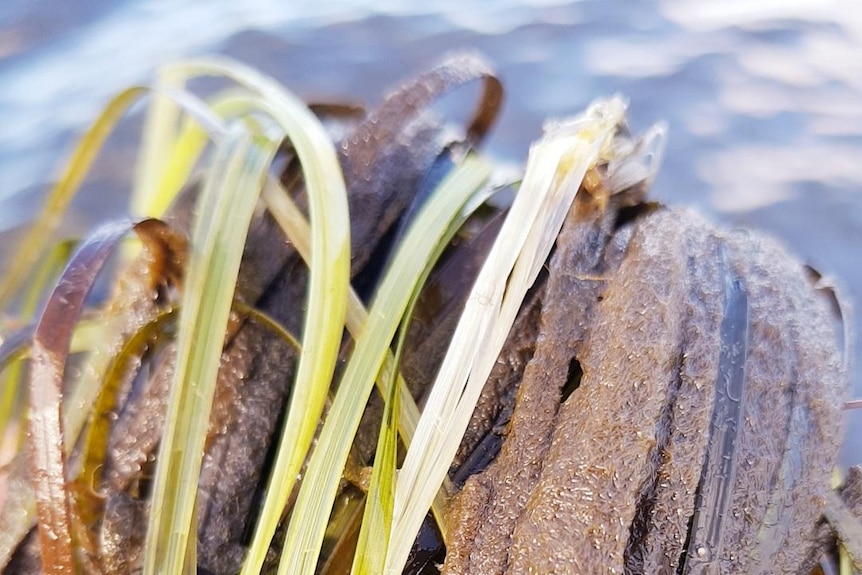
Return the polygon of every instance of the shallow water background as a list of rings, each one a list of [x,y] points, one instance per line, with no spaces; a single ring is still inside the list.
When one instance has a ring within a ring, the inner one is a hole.
[[[594,98],[620,92],[631,100],[629,115],[636,130],[662,119],[669,124],[669,145],[653,196],[668,203],[696,206],[724,223],[768,230],[823,273],[835,277],[847,301],[862,302],[862,13],[852,0],[683,2],[504,0],[423,2],[411,6],[397,0],[380,0],[372,8],[357,0],[272,2],[213,0],[186,1],[4,0],[0,5],[0,261],[16,228],[31,217],[68,147],[114,92],[131,84],[147,82],[158,65],[186,56],[220,53],[236,57],[275,76],[305,98],[377,103],[385,89],[458,48],[480,49],[497,67],[508,92],[503,115],[485,149],[502,164],[520,165],[546,118],[577,113]],[[67,231],[74,234],[122,212],[136,144],[132,121],[100,162],[86,193],[74,204]],[[862,463],[862,412],[852,412],[842,462]],[[862,377],[859,372],[862,345],[857,341],[851,355],[856,358],[855,396],[862,396]],[[858,316],[852,322],[858,335],[862,326]]]

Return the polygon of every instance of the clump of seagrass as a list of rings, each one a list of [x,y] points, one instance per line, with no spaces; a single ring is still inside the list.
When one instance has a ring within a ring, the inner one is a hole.
[[[170,258],[147,249],[119,276],[112,300],[101,310],[110,320],[110,337],[101,344],[100,355],[117,359],[106,367],[82,450],[84,466],[67,469],[62,444],[59,378],[39,380],[53,393],[32,392],[58,419],[44,429],[54,431],[51,482],[40,483],[41,452],[35,447],[32,485],[23,456],[16,462],[12,476],[26,487],[4,508],[8,521],[26,507],[35,490],[37,510],[56,509],[55,518],[40,514],[35,530],[25,522],[6,532],[2,559],[16,573],[68,568],[73,562],[101,572],[137,571],[145,560],[154,476],[172,403],[176,401],[177,345],[170,341],[188,307],[189,280],[179,283],[182,268],[195,265],[185,260],[184,236],[191,237],[193,250],[200,250],[202,213],[218,209],[218,194],[206,194],[213,181],[232,176],[229,154],[213,170],[223,172],[186,186],[163,219],[178,249]],[[261,497],[276,491],[267,479],[277,464],[273,452],[286,414],[303,345],[293,334],[308,333],[309,318],[303,318],[308,285],[309,233],[303,217],[315,219],[314,194],[306,172],[316,166],[299,138],[283,146],[281,162],[285,167],[280,184],[259,172],[254,178],[274,205],[252,217],[233,294],[224,350],[220,356],[197,485],[197,565],[211,573],[234,573],[241,569],[262,506]],[[462,203],[487,180],[487,165],[468,158],[495,119],[501,100],[501,86],[484,62],[472,54],[454,58],[403,86],[367,117],[355,109],[326,106],[316,107],[325,118],[346,124],[349,134],[336,145],[350,212],[350,277],[369,300],[394,247],[445,175],[463,166],[458,200],[450,193],[450,218],[462,221],[469,211],[459,215]],[[484,91],[473,119],[461,134],[447,128],[429,107],[440,95],[474,79],[484,82]],[[369,407],[370,416],[360,432],[350,463],[354,469],[372,459],[380,412],[378,396]],[[70,338],[88,286],[73,272],[62,280],[81,296],[62,326],[44,314],[36,333],[38,346],[40,329],[58,329]],[[190,66],[236,74],[261,93],[278,90],[236,64],[204,63]],[[186,112],[228,140],[230,136],[206,110],[190,107]],[[108,240],[98,233],[91,241],[110,253],[127,229],[114,227]],[[353,333],[362,327],[362,302],[354,297],[346,322]],[[278,562],[280,540],[266,541],[266,563]],[[55,364],[62,365],[69,351],[69,340],[59,342]],[[350,503],[355,526],[361,517],[361,492]],[[27,339],[24,333],[7,347],[10,359]],[[48,214],[33,227],[45,231],[56,214]],[[96,275],[100,268],[87,257],[87,244],[81,257]],[[446,234],[449,238],[459,227],[442,221]],[[61,308],[69,298],[57,296],[50,301]],[[422,392],[421,382],[410,381],[414,394]],[[77,184],[61,182],[57,195]],[[196,134],[192,125],[179,141]],[[276,506],[276,524],[286,501]],[[429,236],[425,244],[433,248],[438,241]],[[315,409],[299,404],[303,415]],[[261,105],[264,111],[278,117],[279,113]],[[168,172],[164,181],[179,178]],[[47,499],[42,490],[55,490]]]
[[[136,219],[102,227],[75,250],[33,326],[1,341],[0,368],[29,354],[29,378],[7,369],[9,397],[28,391],[30,447],[11,464],[12,491],[0,516],[0,565],[9,573],[199,572],[217,574],[273,572],[432,573],[460,573],[595,572],[808,572],[833,540],[819,522],[824,510],[846,542],[860,525],[829,486],[840,440],[847,375],[831,302],[805,267],[772,241],[752,233],[724,231],[692,212],[659,206],[646,197],[661,156],[662,127],[630,135],[621,99],[598,101],[577,118],[551,125],[533,148],[513,205],[505,210],[481,205],[498,187],[490,185],[491,166],[475,152],[499,112],[503,88],[483,59],[466,53],[408,81],[371,112],[336,106],[311,107],[346,136],[334,143],[307,108],[274,82],[236,63],[204,60],[164,70],[144,146]],[[84,140],[28,241],[50,235],[106,130],[142,89],[120,94]],[[465,128],[453,131],[430,107],[438,96],[474,80],[484,84],[477,110]],[[121,251],[110,301],[89,307],[86,295],[124,236],[133,229],[144,243],[137,256]],[[26,323],[27,306],[9,304],[23,289],[28,267],[46,250],[26,244],[0,294],[6,308]],[[229,90],[204,102],[181,89],[187,78],[215,74],[237,80],[243,91]],[[189,178],[210,136],[212,163],[200,178]],[[75,374],[63,372],[72,350],[93,352]],[[88,322],[98,338],[76,344]],[[841,493],[855,510],[854,481]]]

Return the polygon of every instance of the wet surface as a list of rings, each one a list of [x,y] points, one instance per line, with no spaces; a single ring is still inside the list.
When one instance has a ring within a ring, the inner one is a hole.
[[[662,201],[696,206],[725,224],[751,226],[769,231],[826,275],[837,277],[847,298],[862,302],[862,268],[857,247],[862,239],[862,162],[862,17],[849,0],[764,4],[755,9],[740,1],[694,9],[685,3],[591,2],[563,3],[541,0],[466,3],[445,1],[407,10],[394,0],[380,1],[370,10],[357,1],[277,3],[186,2],[73,0],[69,2],[8,0],[0,6],[0,235],[0,243],[35,211],[40,196],[71,142],[117,89],[149,80],[156,65],[181,57],[216,52],[234,56],[275,76],[302,96],[314,99],[350,99],[379,103],[384,90],[456,48],[473,47],[485,53],[497,67],[508,92],[503,114],[486,148],[501,164],[521,165],[545,118],[576,113],[594,98],[619,91],[631,99],[630,116],[638,129],[663,119],[669,123],[669,147],[653,194]],[[74,203],[68,231],[77,232],[122,212],[135,144],[131,124],[100,163],[88,192]],[[856,441],[845,446],[844,463],[862,461],[862,444]],[[851,412],[848,438],[862,434],[862,415]],[[855,395],[862,395],[862,379],[856,371]],[[853,357],[862,357],[862,345],[856,342]]]

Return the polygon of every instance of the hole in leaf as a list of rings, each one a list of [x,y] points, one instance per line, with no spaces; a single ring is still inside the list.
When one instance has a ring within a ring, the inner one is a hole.
[[[580,387],[580,385],[583,374],[581,366],[577,358],[573,357],[570,361],[568,369],[567,379],[562,391],[562,401],[566,401],[571,394]]]

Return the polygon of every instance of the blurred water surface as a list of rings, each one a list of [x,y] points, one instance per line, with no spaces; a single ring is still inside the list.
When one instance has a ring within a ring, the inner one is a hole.
[[[381,0],[370,6],[358,0],[329,1],[127,0],[120,2],[89,0],[4,0],[0,6],[0,235],[0,240],[31,216],[75,133],[80,133],[113,93],[131,84],[148,82],[158,65],[183,57],[213,53],[229,54],[271,74],[306,98],[378,102],[385,89],[457,48],[478,48],[495,64],[508,90],[505,111],[486,148],[501,163],[520,164],[545,119],[575,113],[596,97],[619,92],[631,99],[630,116],[636,129],[664,119],[671,127],[665,160],[654,195],[667,203],[694,205],[725,223],[766,229],[823,272],[837,277],[848,301],[862,301],[862,23],[862,13],[851,0],[680,2],[512,0],[405,2]],[[123,210],[135,141],[123,136],[106,152],[85,194],[73,206],[69,230],[77,232]],[[862,442],[853,438],[844,449],[844,463],[862,462]],[[862,436],[862,414],[852,413],[847,437]],[[862,395],[862,376],[854,375],[855,395]],[[857,341],[852,356],[862,358],[862,347]]]

